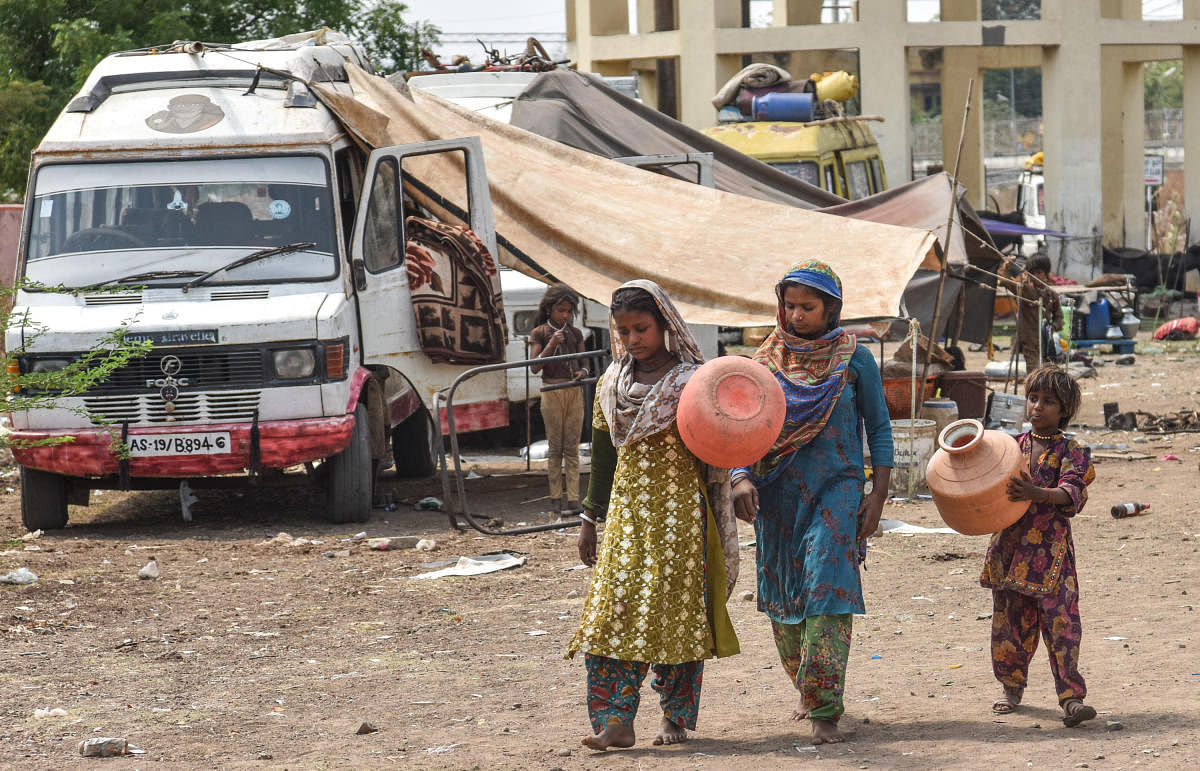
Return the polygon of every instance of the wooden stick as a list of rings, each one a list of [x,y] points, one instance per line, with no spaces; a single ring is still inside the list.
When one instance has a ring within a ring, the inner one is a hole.
[[[937,337],[937,330],[940,319],[940,305],[944,290],[948,261],[947,255],[951,242],[951,238],[958,198],[957,191],[959,169],[969,114],[971,106],[974,78],[970,78],[968,85],[967,96],[952,178],[952,191],[945,238],[946,246],[939,255],[940,270],[928,346],[922,371],[920,383],[923,389]]]

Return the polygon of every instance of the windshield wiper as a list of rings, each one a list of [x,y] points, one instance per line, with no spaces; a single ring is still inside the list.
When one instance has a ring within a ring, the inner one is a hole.
[[[120,285],[136,283],[145,280],[190,277],[203,276],[202,271],[190,270],[159,270],[132,274],[102,282],[93,286],[98,288],[110,285]]]
[[[183,285],[182,292],[186,293],[189,289],[199,285],[219,273],[273,256],[310,248],[316,245],[315,242],[298,242],[290,244],[274,247],[253,252],[216,269],[203,274]]]

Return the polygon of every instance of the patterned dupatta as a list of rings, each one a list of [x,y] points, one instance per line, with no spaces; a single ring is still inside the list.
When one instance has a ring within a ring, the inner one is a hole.
[[[760,345],[754,357],[774,374],[783,388],[787,402],[787,417],[778,437],[764,458],[751,467],[752,474],[759,479],[769,478],[795,450],[807,444],[824,429],[846,384],[849,363],[857,345],[856,337],[837,327],[820,338],[813,340],[802,338],[789,331],[780,290],[776,328]],[[840,299],[840,281],[828,266],[816,261],[807,261],[792,268],[787,278],[806,272],[819,272],[831,278]]]
[[[614,447],[619,448],[670,428],[675,421],[679,399],[685,385],[704,360],[694,337],[666,292],[656,282],[636,278],[618,288],[639,288],[650,294],[666,322],[667,347],[680,362],[651,387],[637,382],[634,376],[634,358],[620,342],[614,320],[610,317],[612,360],[601,381],[597,401],[608,425]],[[715,468],[697,460],[707,499],[719,532],[725,564],[726,596],[730,595],[737,578],[740,557],[736,522],[733,513],[728,469]]]

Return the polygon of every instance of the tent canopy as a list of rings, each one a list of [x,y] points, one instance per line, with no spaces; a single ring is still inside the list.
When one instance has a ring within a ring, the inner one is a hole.
[[[586,297],[606,303],[615,287],[634,277],[650,278],[664,287],[689,322],[738,326],[771,323],[775,314],[774,284],[797,259],[816,258],[829,263],[844,281],[846,318],[885,318],[897,315],[906,283],[934,248],[935,236],[927,230],[843,218],[699,186],[621,164],[477,115],[425,92],[403,93],[387,81],[347,64],[352,97],[315,82],[312,87],[349,130],[372,148],[478,135],[483,146],[497,232],[512,248],[499,256],[504,263],[535,276],[564,281]],[[421,182],[465,210],[461,165],[450,154],[421,166]]]

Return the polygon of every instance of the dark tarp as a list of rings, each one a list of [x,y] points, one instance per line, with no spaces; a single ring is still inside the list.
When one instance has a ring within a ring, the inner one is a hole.
[[[981,220],[989,234],[1003,236],[1033,236],[1044,235],[1062,239],[1071,238],[1068,234],[1056,231],[1045,229],[1032,228],[1019,224],[990,218],[982,215]]]
[[[985,273],[970,269],[971,264],[993,273],[999,264],[992,242],[974,209],[965,201],[962,189],[952,191],[953,181],[946,173],[920,179],[857,201],[848,201],[726,146],[641,103],[616,92],[597,79],[571,70],[557,70],[539,75],[514,101],[511,124],[567,145],[608,158],[643,155],[713,153],[715,187],[720,190],[832,214],[888,224],[922,228],[933,231],[945,248],[951,275],[946,282],[939,334],[954,335],[954,305],[961,291],[966,312],[961,332],[962,339],[985,343],[991,332],[994,280]],[[905,309],[922,320],[927,332],[931,321],[937,286],[935,261],[910,280],[904,295]],[[945,235],[952,194],[957,198],[955,229],[947,247]],[[686,167],[666,167],[663,173],[694,182],[694,170]],[[802,256],[800,250],[780,261]]]

